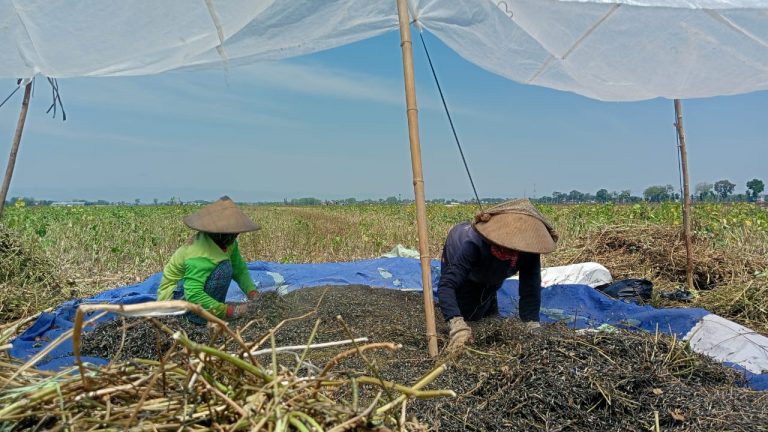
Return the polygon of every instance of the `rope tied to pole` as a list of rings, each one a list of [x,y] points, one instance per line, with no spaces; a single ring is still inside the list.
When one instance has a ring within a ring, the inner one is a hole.
[[[62,114],[62,121],[66,121],[66,113],[64,109],[62,100],[60,95],[60,91],[57,79],[48,77],[46,78],[51,87],[52,95],[52,103],[46,111],[47,114],[53,111],[52,117],[55,118],[59,108]],[[0,107],[4,106],[22,87],[22,79],[18,79],[17,84],[13,91],[0,103]],[[34,83],[34,78],[31,82]]]
[[[478,205],[482,213],[483,207],[477,191],[472,177],[459,139],[451,116],[440,84],[430,55],[421,31],[420,30],[419,34],[429,65],[439,93],[455,140],[462,160]]]
[[[48,77],[46,78],[51,86],[52,92],[52,103],[50,107],[46,110],[46,114],[53,110],[52,118],[56,118],[57,104],[60,108],[62,113],[62,121],[66,121],[66,115],[61,98],[57,79]]]
[[[1,102],[0,103],[0,107],[1,107],[21,88],[17,85],[13,91]]]

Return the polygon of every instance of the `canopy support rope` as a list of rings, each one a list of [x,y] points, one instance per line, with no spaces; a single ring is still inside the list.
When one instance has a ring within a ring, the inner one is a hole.
[[[17,85],[11,93],[1,102],[0,103],[0,108],[20,89],[20,87],[17,83]]]
[[[461,157],[478,205],[481,211],[483,211],[483,207],[478,195],[474,182],[472,177],[459,139],[442,90],[435,70],[422,33],[420,31],[419,34],[428,62],[438,90],[454,137],[460,153]]]
[[[48,77],[47,79],[52,89],[52,103],[50,107],[46,110],[46,114],[53,110],[53,119],[56,115],[57,105],[60,107],[62,114],[62,121],[66,121],[66,115],[61,98],[57,79]]]

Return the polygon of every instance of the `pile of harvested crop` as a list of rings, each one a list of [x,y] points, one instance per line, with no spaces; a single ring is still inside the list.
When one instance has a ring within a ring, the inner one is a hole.
[[[64,427],[74,430],[119,430],[135,428],[139,430],[217,430],[324,431],[367,430],[371,431],[408,430],[425,430],[425,426],[406,414],[406,400],[456,396],[451,390],[426,388],[446,369],[445,365],[435,365],[413,383],[399,383],[382,379],[376,366],[368,361],[369,355],[396,351],[401,347],[394,343],[367,343],[363,341],[336,341],[340,345],[323,348],[323,355],[331,355],[322,370],[307,362],[316,345],[317,325],[300,347],[291,348],[289,357],[284,356],[284,347],[276,347],[275,337],[286,320],[267,330],[257,342],[247,341],[221,321],[198,307],[181,301],[124,306],[92,305],[80,307],[95,311],[120,309],[120,313],[152,315],[183,307],[205,318],[212,333],[210,344],[200,344],[190,339],[182,329],[173,327],[179,320],[144,318],[171,343],[157,360],[137,359],[98,367],[78,361],[76,366],[58,373],[49,373],[14,364],[0,363],[0,377],[4,382],[0,395],[0,430],[44,430]],[[367,366],[352,377],[340,364],[357,358]],[[75,329],[80,328],[84,322],[79,311],[75,321]],[[73,337],[76,357],[79,353],[80,337]],[[126,334],[143,327],[127,325]],[[128,337],[121,341],[118,353]]]
[[[355,286],[305,289],[289,293],[265,309],[279,310],[284,319],[310,313],[306,318],[283,322],[274,336],[276,346],[303,344],[312,336],[315,343],[346,339],[351,335],[368,337],[370,343],[392,341],[403,345],[395,352],[377,351],[339,361],[333,368],[340,374],[351,378],[370,373],[372,364],[382,379],[412,385],[444,360],[449,369],[434,381],[437,388],[454,390],[458,396],[454,399],[429,399],[410,402],[407,410],[420,422],[442,431],[477,430],[654,430],[657,426],[662,430],[726,430],[753,431],[768,430],[768,395],[744,388],[740,374],[691,351],[682,343],[666,336],[643,333],[583,333],[559,325],[547,326],[541,334],[530,335],[516,320],[489,319],[473,324],[475,344],[458,359],[430,359],[426,353],[421,294]],[[238,333],[247,341],[260,340],[272,324],[264,317],[254,316],[233,325],[246,328]],[[115,339],[117,347],[122,337],[122,325],[117,322],[98,327],[85,341],[86,350],[96,334],[99,340]],[[337,353],[324,349],[311,351],[303,360],[304,368],[321,370]],[[182,323],[191,338],[210,341],[211,331]],[[158,333],[152,334],[124,345],[155,344]],[[353,396],[347,386],[333,393],[338,400],[348,400]],[[438,333],[444,346],[445,324],[438,317]],[[295,358],[294,354],[277,354],[276,358],[286,362]],[[358,399],[368,401],[374,394],[361,392]],[[126,342],[132,337],[130,327],[126,332]],[[174,343],[167,336],[163,343]]]

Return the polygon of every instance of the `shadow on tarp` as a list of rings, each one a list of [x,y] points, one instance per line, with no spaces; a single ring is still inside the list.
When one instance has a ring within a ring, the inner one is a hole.
[[[698,308],[672,308],[658,309],[645,305],[638,305],[610,298],[587,285],[553,285],[542,290],[542,307],[541,318],[543,322],[563,322],[577,329],[598,327],[605,324],[628,329],[641,329],[652,333],[658,331],[682,339],[708,311]],[[349,262],[309,264],[285,264],[265,262],[252,262],[247,265],[260,290],[275,290],[284,294],[300,288],[328,285],[346,285],[359,284],[392,289],[406,289],[421,288],[420,262],[416,259],[395,257]],[[161,276],[158,272],[139,284],[109,290],[90,298],[65,302],[52,313],[43,313],[33,325],[13,341],[12,356],[25,361],[37,354],[60,335],[72,328],[76,308],[81,304],[105,303],[130,304],[154,301]],[[37,366],[41,369],[51,370],[73,365],[71,337],[50,352]],[[498,294],[499,310],[502,316],[516,316],[518,308],[518,280],[506,280]],[[730,365],[745,373],[751,388],[768,391],[768,374],[753,374],[736,365]],[[242,301],[245,297],[233,282],[227,295],[227,301]],[[439,277],[439,261],[432,260],[432,283],[435,288]],[[83,358],[95,364],[104,364],[108,360],[97,358]],[[114,319],[114,314],[109,314],[100,321]]]

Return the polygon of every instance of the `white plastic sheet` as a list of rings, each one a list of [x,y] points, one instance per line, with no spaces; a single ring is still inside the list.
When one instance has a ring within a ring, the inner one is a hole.
[[[684,338],[695,352],[701,353],[721,362],[727,362],[739,365],[748,371],[757,374],[768,373],[768,338],[752,330],[717,315],[711,314],[703,317],[700,322],[695,325]]]
[[[569,91],[602,100],[637,100],[657,97],[690,98],[735,94],[768,89],[768,0],[410,0],[410,9],[420,25],[471,62],[490,71],[519,82]],[[396,1],[344,0],[137,0],[127,1],[107,0],[0,0],[0,77],[13,78],[42,74],[53,77],[132,75],[153,74],[180,68],[222,67],[283,58],[315,52],[397,30]]]
[[[541,273],[542,286],[545,287],[561,284],[581,284],[590,286],[593,288],[603,285],[610,284],[613,280],[609,270],[605,267],[598,263],[592,262],[586,262],[562,266],[542,268]],[[519,279],[519,275],[515,275],[509,279]]]
[[[492,10],[483,8],[475,1],[449,2],[466,4],[465,12],[436,10],[443,2],[433,0],[431,7],[424,6],[424,26],[466,59],[488,70],[516,81],[578,93],[595,99],[616,101],[649,99],[654,97],[693,98],[742,93],[768,89],[768,1],[625,1],[613,4],[603,1],[506,0],[494,2]],[[647,4],[656,6],[636,6],[632,4]],[[701,9],[716,6],[722,9]]]
[[[334,47],[374,36],[397,28],[396,2],[361,0],[161,0],[79,0],[75,2],[64,0],[0,0],[0,77],[27,77],[37,73],[58,78],[84,76],[145,75],[194,66],[222,67],[222,63],[237,64],[291,57]]]

